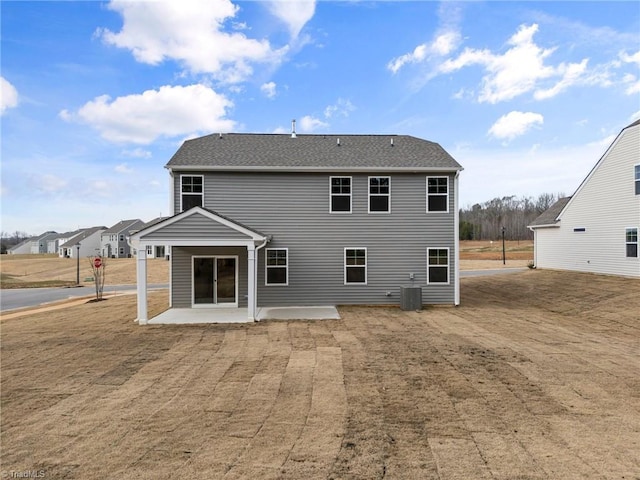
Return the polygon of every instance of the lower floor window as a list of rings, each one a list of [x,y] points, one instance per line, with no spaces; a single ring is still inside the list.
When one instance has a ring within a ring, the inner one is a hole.
[[[449,248],[427,248],[427,283],[449,283]]]
[[[344,280],[345,284],[367,284],[367,252],[366,248],[345,248],[344,253],[344,267],[345,265]]]
[[[266,272],[265,276],[266,280],[266,285],[288,285],[288,249],[284,248],[278,249],[266,249]]]
[[[639,244],[638,233],[638,228],[626,228],[626,257],[638,257],[638,248]]]
[[[119,252],[120,255],[124,255],[124,248],[122,247],[120,247]]]

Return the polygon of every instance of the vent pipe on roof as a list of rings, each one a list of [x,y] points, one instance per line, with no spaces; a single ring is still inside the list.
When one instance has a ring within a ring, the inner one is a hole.
[[[222,138],[222,134],[220,131],[219,135],[219,139],[222,139],[223,137]]]
[[[295,129],[296,121],[294,118],[292,121],[292,127],[291,138],[296,138],[296,133]]]
[[[394,145],[394,141],[392,137],[390,140],[390,146],[393,147]]]
[[[337,138],[337,146],[340,146],[340,138]]]

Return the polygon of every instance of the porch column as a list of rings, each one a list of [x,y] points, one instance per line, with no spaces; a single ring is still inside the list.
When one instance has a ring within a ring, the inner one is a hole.
[[[255,246],[252,241],[251,243],[247,245],[248,257],[248,306],[248,320],[255,321],[256,301],[256,277],[255,254]]]
[[[148,319],[147,306],[147,279],[146,268],[147,264],[146,259],[146,245],[142,245],[138,247],[136,264],[137,266],[137,320],[139,325],[145,325]]]

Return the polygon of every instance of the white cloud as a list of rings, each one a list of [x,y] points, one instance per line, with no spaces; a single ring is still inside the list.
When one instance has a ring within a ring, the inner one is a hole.
[[[267,2],[267,7],[271,13],[286,24],[292,38],[296,38],[304,26],[313,16],[315,12],[315,0],[275,0]]]
[[[417,46],[412,52],[399,56],[392,60],[387,64],[387,68],[395,74],[403,67],[408,64],[419,63],[424,61],[434,56],[446,56],[457,48],[461,40],[459,33],[455,31],[450,31],[439,34],[429,43],[425,43]]]
[[[233,130],[235,122],[225,118],[226,110],[234,105],[226,97],[203,85],[184,86],[164,86],[157,90],[149,90],[142,93],[117,98],[113,101],[106,95],[98,97],[82,106],[75,114],[64,110],[59,115],[66,120],[76,120],[90,125],[99,131],[104,139],[114,142],[126,142],[142,144],[149,144],[159,137],[172,137]]]
[[[43,193],[56,193],[61,191],[65,189],[68,185],[68,181],[63,178],[52,174],[41,174],[33,177],[33,181],[35,184],[37,190]]]
[[[324,111],[324,115],[326,119],[336,116],[348,117],[350,113],[354,111],[356,108],[351,102],[350,100],[346,99],[339,98],[335,104],[327,106]]]
[[[541,90],[541,89],[535,91],[534,96],[535,100],[541,100],[551,98],[565,90],[579,81],[586,71],[588,59],[584,59],[580,64],[560,64],[555,71],[562,74],[562,79],[552,87],[548,89]]]
[[[140,148],[134,148],[136,149],[128,150],[122,150],[121,155],[125,157],[136,158],[151,158],[152,154],[150,151]]]
[[[261,85],[260,90],[269,98],[274,98],[276,95],[276,86],[275,82],[271,81],[272,82],[265,83]]]
[[[116,33],[104,28],[96,32],[107,44],[131,50],[137,61],[155,66],[168,59],[177,61],[193,73],[204,73],[211,74],[218,80],[230,83],[240,82],[249,77],[253,71],[251,64],[257,62],[278,63],[287,51],[287,46],[275,51],[267,39],[253,39],[240,32],[224,32],[224,23],[228,20],[234,18],[239,8],[227,0],[205,1],[200,0],[166,1],[140,1],[112,0],[109,4],[109,8],[121,14],[123,18],[123,28]]]
[[[630,55],[625,52],[622,52],[619,56],[620,60],[625,63],[635,63],[639,68],[640,66],[640,49],[639,51],[635,53]]]
[[[489,135],[499,139],[511,140],[524,134],[536,125],[542,125],[544,121],[543,116],[537,113],[529,112],[512,111],[498,119],[489,130]]]
[[[8,81],[4,77],[0,76],[0,114],[4,114],[7,109],[16,107],[18,103],[18,93],[15,87]]]
[[[127,174],[133,173],[133,169],[126,163],[123,163],[118,165],[113,169],[118,173]]]
[[[303,132],[312,132],[316,130],[321,128],[325,128],[329,126],[329,124],[317,118],[307,115],[302,117],[299,123],[300,129]]]
[[[507,42],[511,47],[502,54],[496,54],[486,49],[479,50],[467,48],[456,58],[446,60],[439,67],[440,73],[450,73],[471,65],[482,65],[486,73],[482,80],[482,87],[478,97],[478,102],[496,103],[509,100],[535,89],[535,98],[539,100],[552,97],[567,89],[571,85],[584,81],[588,59],[584,59],[579,63],[561,63],[555,67],[544,63],[555,52],[555,48],[541,48],[532,40],[539,28],[537,24],[531,25],[521,25],[516,33]],[[548,88],[539,88],[541,81],[559,78],[556,84]]]

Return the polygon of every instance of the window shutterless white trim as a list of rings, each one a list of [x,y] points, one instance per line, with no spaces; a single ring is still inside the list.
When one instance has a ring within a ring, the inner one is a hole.
[[[367,256],[367,247],[344,247],[344,285],[367,285],[367,265],[368,261]],[[358,282],[348,281],[347,269],[364,269],[364,282]],[[359,264],[357,263],[363,254],[364,256],[364,264]],[[357,262],[349,265],[349,261]]]
[[[288,286],[289,261],[288,248],[266,248],[265,251],[265,286]],[[285,270],[285,283],[269,283],[268,280],[269,275],[268,274],[270,269],[282,269],[283,267]],[[269,252],[284,252],[284,264],[279,263],[283,258],[276,255],[275,261],[277,262],[269,266]]]
[[[627,227],[625,230],[625,258],[638,258],[640,255],[640,238],[639,231],[638,227]],[[635,255],[630,255],[630,247],[635,246]]]
[[[352,202],[353,182],[353,178],[350,176],[329,176],[329,213],[348,214],[352,213]],[[349,211],[341,210],[333,211],[333,197],[349,197]],[[339,192],[333,193],[333,179],[348,179],[349,181],[348,190],[350,191],[347,193],[343,193],[342,191],[345,185],[340,184]]]
[[[426,212],[431,213],[449,213],[449,176],[428,176],[426,179]],[[430,198],[441,197],[445,197],[445,210],[430,210],[429,205],[429,200]],[[432,191],[430,192],[429,180],[438,180],[437,184],[433,185]],[[440,182],[443,178],[446,182]]]
[[[185,194],[194,196],[199,195],[201,196],[201,207],[204,207],[204,175],[193,175],[181,174],[180,177],[179,187],[180,203],[180,212],[184,212],[183,205],[183,195]],[[183,178],[201,178],[201,186],[202,192],[183,192]]]
[[[634,181],[635,195],[640,195],[640,164],[636,164],[635,166],[634,164]]]
[[[451,262],[450,257],[450,249],[447,247],[427,247],[427,284],[431,284],[446,285],[450,284],[450,266]],[[430,268],[446,268],[446,282],[438,281],[432,281],[430,277]],[[438,263],[430,264],[431,258],[430,251],[436,251],[433,257]],[[442,252],[446,252],[446,264],[440,263],[442,256]]]
[[[368,213],[391,213],[391,176],[368,176]],[[372,197],[387,197],[387,210],[371,210],[371,201]],[[372,185],[372,179],[378,179],[379,181],[377,185]],[[386,179],[387,183],[386,185],[382,185],[380,180]],[[386,193],[380,193],[384,191],[386,188]],[[372,192],[372,190],[378,190],[376,191]]]

